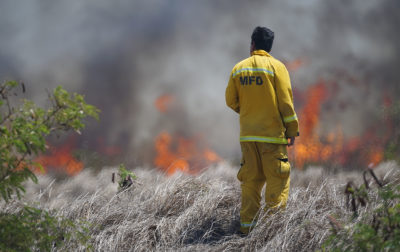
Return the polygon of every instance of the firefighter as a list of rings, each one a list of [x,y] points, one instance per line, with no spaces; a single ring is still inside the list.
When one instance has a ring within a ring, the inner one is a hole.
[[[295,142],[295,137],[299,136],[298,121],[294,108],[292,91],[288,72],[284,64],[270,55],[274,37],[274,32],[265,27],[256,27],[251,36],[250,57],[241,61],[235,65],[231,73],[226,91],[226,104],[240,115],[240,144],[242,152],[241,168],[236,176],[241,183],[241,201],[240,220],[241,224],[240,231],[246,235],[255,226],[260,208],[261,191],[266,183],[265,196],[265,211],[272,212],[285,208],[289,193],[290,177],[290,166],[287,153],[287,146],[292,146]]]

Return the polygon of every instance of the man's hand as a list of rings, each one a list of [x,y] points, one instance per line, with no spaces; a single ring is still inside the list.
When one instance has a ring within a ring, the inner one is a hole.
[[[288,143],[288,147],[293,146],[295,142],[295,137],[291,137],[287,139],[289,140]]]

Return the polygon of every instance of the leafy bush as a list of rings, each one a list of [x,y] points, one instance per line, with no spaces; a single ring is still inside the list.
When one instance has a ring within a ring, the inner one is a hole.
[[[66,131],[72,129],[79,133],[82,128],[84,128],[83,119],[89,116],[98,118],[98,109],[91,105],[85,103],[83,96],[76,94],[72,95],[60,87],[56,87],[53,94],[49,95],[51,106],[46,110],[36,106],[32,101],[24,100],[22,105],[18,107],[13,107],[11,100],[12,95],[16,92],[15,89],[19,84],[16,82],[11,81],[5,83],[0,86],[0,192],[2,199],[8,201],[15,194],[19,197],[21,193],[25,191],[22,182],[30,179],[36,183],[37,179],[33,171],[35,167],[40,169],[41,165],[37,163],[33,162],[32,158],[36,155],[45,151],[45,137],[56,131]],[[25,88],[22,83],[23,91]]]
[[[323,246],[324,250],[337,251],[400,251],[400,185],[396,184],[388,184],[384,185],[375,178],[379,186],[377,194],[374,198],[368,196],[368,183],[357,189],[347,187],[346,192],[350,193],[353,197],[351,201],[354,214],[352,220],[344,226],[335,221],[333,217],[330,217],[333,228],[333,232]],[[367,211],[357,221],[357,207],[366,205],[368,201],[373,207]]]
[[[70,220],[63,218],[54,216],[46,211],[31,207],[26,207],[14,214],[0,213],[0,251],[49,251],[54,248],[63,248],[64,243],[72,243],[71,241],[75,241],[74,243],[78,243],[86,245],[89,239],[88,234],[88,228],[86,224],[82,223],[76,224]],[[90,246],[85,246],[86,249],[90,249]]]
[[[7,203],[17,195],[18,199],[25,190],[23,183],[28,180],[37,181],[35,170],[42,169],[41,165],[33,161],[36,155],[43,153],[46,149],[45,137],[54,132],[73,130],[79,133],[84,127],[83,120],[88,117],[98,118],[99,110],[93,106],[86,104],[82,95],[69,93],[60,87],[56,88],[53,93],[48,95],[51,105],[46,110],[37,106],[31,101],[27,100],[20,102],[12,100],[17,94],[16,89],[20,86],[25,93],[25,85],[11,80],[0,85],[0,198]],[[16,214],[0,213],[0,251],[27,251],[32,250],[49,251],[54,247],[59,247],[65,240],[74,239],[84,244],[88,239],[84,226],[75,224],[65,218],[52,216],[49,212],[31,207],[25,207]],[[15,107],[13,103],[21,104]]]

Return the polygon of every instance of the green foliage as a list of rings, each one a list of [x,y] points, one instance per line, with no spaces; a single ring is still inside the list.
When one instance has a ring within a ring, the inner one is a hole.
[[[354,224],[350,222],[343,227],[333,229],[333,232],[324,244],[324,250],[335,251],[400,251],[400,186],[388,184],[378,189],[377,207],[371,211],[366,212],[359,222]]]
[[[25,85],[11,80],[0,85],[0,198],[7,203],[16,195],[18,199],[25,190],[23,183],[29,179],[36,183],[38,179],[34,173],[35,169],[44,169],[38,164],[33,161],[35,156],[45,151],[46,147],[45,137],[54,132],[73,130],[79,133],[84,127],[83,120],[88,117],[98,118],[99,110],[93,106],[86,104],[82,95],[69,93],[60,87],[56,88],[53,93],[48,95],[51,105],[46,109],[37,106],[29,100],[23,100],[19,106],[13,106],[13,99],[16,95],[18,86],[22,86],[22,92],[25,92]],[[89,229],[83,224],[77,224],[67,219],[53,216],[48,212],[31,207],[25,207],[16,214],[0,213],[0,251],[49,251],[63,246],[64,242],[72,240],[85,245],[89,238],[87,234]]]
[[[127,170],[124,165],[125,164],[120,164],[119,169],[118,176],[119,174],[119,180],[118,182],[119,186],[119,190],[125,189],[132,185],[133,182],[132,179],[136,179],[136,175],[132,172]]]
[[[0,85],[0,190],[1,198],[6,201],[10,200],[13,195],[19,196],[25,191],[22,183],[30,178],[34,182],[38,181],[33,171],[34,168],[41,169],[40,164],[33,162],[33,157],[45,151],[45,137],[55,131],[61,131],[74,130],[79,133],[84,128],[83,119],[87,117],[93,117],[97,119],[99,110],[93,106],[86,104],[82,95],[74,94],[70,94],[60,87],[57,87],[52,94],[48,94],[51,105],[47,110],[36,106],[33,102],[26,100],[18,107],[13,107],[11,99],[13,97],[19,84],[13,80]],[[26,87],[22,84],[22,91]]]
[[[46,211],[30,207],[25,207],[18,212],[13,214],[0,213],[0,251],[50,251],[55,248],[62,249],[65,243],[87,244],[89,239],[88,232],[88,226],[84,223],[76,224],[70,220],[64,218],[56,217]],[[89,250],[91,246],[85,246]]]

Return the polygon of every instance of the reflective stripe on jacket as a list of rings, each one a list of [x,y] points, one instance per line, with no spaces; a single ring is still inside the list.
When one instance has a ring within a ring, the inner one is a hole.
[[[285,66],[279,61],[263,50],[257,50],[252,52],[252,56],[238,63],[233,69],[226,90],[226,104],[235,111],[240,114],[240,141],[249,141],[264,142],[282,144],[287,144],[287,138],[297,136],[299,131],[298,126],[298,121],[293,104],[293,98],[289,75]]]

